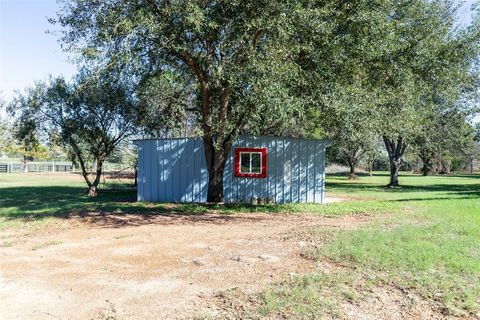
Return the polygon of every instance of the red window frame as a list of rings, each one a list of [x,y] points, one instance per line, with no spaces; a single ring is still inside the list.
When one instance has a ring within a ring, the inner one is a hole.
[[[234,175],[237,177],[260,178],[267,178],[267,148],[235,148],[234,159]],[[261,173],[241,173],[241,166],[240,153],[261,153]]]

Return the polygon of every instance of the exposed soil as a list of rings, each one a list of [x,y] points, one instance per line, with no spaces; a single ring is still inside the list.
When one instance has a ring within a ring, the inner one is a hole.
[[[329,269],[323,261],[315,266],[312,260],[302,258],[302,254],[311,244],[305,232],[313,227],[338,228],[357,228],[369,220],[367,216],[351,216],[339,218],[328,218],[309,215],[293,215],[254,214],[224,215],[213,214],[191,215],[179,214],[143,216],[133,215],[100,215],[92,214],[86,217],[77,217],[58,221],[34,232],[27,227],[2,231],[0,235],[0,319],[168,319],[223,318],[227,314],[236,318],[234,310],[251,307],[249,300],[231,301],[230,306],[224,301],[219,304],[224,292],[239,291],[244,298],[259,291],[269,283],[282,280],[292,274],[308,273],[315,267]],[[346,319],[439,319],[443,316],[417,297],[412,298],[395,289],[378,288],[366,299],[354,303],[346,302],[339,306]],[[237,314],[245,314],[242,309]],[[230,308],[224,313],[224,307]]]
[[[443,319],[468,320],[466,319],[475,320],[479,318],[473,317],[452,316],[445,314],[437,307],[433,306],[416,294],[412,292],[405,292],[392,286],[387,286],[383,287],[375,287],[369,294],[366,299],[355,302],[342,303],[341,307],[347,319],[370,320],[384,319],[385,320],[422,319],[439,320]]]
[[[48,229],[38,230],[33,234],[24,229],[7,230],[1,236],[2,242],[9,244],[0,247],[0,300],[2,305],[0,315],[4,319],[144,319],[208,317],[218,317],[213,298],[218,292],[238,288],[247,293],[256,292],[270,282],[282,280],[290,273],[309,272],[314,263],[299,256],[308,244],[294,236],[297,230],[315,225],[346,227],[357,225],[362,218],[323,218],[311,216],[257,215],[222,215],[206,214],[202,215],[129,216],[111,215],[59,220],[58,224],[48,224]]]

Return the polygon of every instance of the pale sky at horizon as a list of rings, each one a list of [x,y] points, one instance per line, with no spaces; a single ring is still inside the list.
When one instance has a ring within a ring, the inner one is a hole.
[[[21,91],[26,87],[33,85],[35,80],[45,80],[50,73],[55,76],[60,75],[70,78],[76,71],[75,65],[67,62],[68,54],[62,51],[55,35],[46,33],[47,30],[52,30],[56,27],[48,23],[47,18],[54,17],[58,7],[56,0],[0,0],[0,97],[7,100],[11,99],[16,89]],[[461,23],[468,24],[471,19],[468,13],[469,9],[478,0],[467,0],[462,10]]]
[[[47,22],[47,18],[55,16],[58,6],[55,0],[0,0],[0,96],[7,100],[11,99],[15,90],[22,90],[26,87],[33,85],[34,81],[46,79],[49,74],[70,77],[75,73],[76,67],[72,64],[67,62],[68,56],[61,48],[55,36],[45,32],[56,28]]]

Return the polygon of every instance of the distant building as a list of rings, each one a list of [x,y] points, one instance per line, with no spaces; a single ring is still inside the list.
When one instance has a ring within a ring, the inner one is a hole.
[[[325,150],[330,142],[324,140],[277,137],[263,137],[243,136],[238,138],[232,147],[224,172],[224,198],[226,203],[323,203],[325,195],[324,185],[325,171]],[[135,141],[139,151],[138,176],[138,201],[159,202],[207,202],[208,174],[202,138],[174,138],[172,139],[151,139]]]

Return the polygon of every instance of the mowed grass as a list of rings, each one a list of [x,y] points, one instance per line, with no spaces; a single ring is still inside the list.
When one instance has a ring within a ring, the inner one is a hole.
[[[26,221],[40,223],[47,222],[53,218],[67,218],[73,215],[100,212],[121,212],[129,207],[134,198],[134,190],[128,187],[128,183],[124,181],[116,181],[100,186],[100,196],[96,198],[86,197],[86,185],[79,174],[60,173],[56,174],[34,173],[14,173],[10,174],[0,174],[0,229],[18,224]]]
[[[268,288],[260,297],[260,308],[256,311],[262,315],[279,314],[287,318],[323,318],[325,314],[334,315],[339,312],[339,306],[341,302],[365,299],[377,288],[386,286],[405,293],[413,293],[428,301],[433,308],[445,315],[480,316],[480,175],[468,175],[423,177],[410,175],[402,177],[403,187],[396,189],[386,189],[382,186],[386,180],[384,176],[365,177],[358,181],[349,182],[341,178],[330,178],[330,190],[339,195],[355,197],[374,207],[386,203],[393,203],[391,212],[375,216],[367,226],[351,230],[314,230],[313,237],[330,240],[319,245],[310,253],[312,258],[320,262],[327,262],[335,267],[327,273],[323,267],[311,274],[299,276]]]
[[[402,187],[393,189],[385,188],[388,178],[385,173],[379,173],[371,177],[362,177],[356,181],[349,181],[343,176],[327,176],[327,196],[348,198],[352,201],[320,205],[309,204],[249,206],[242,205],[224,206],[157,204],[135,203],[135,191],[124,181],[105,185],[96,199],[85,196],[85,186],[78,175],[18,174],[0,174],[0,229],[32,221],[41,223],[60,218],[67,219],[73,215],[96,213],[135,214],[142,215],[173,214],[201,214],[212,212],[229,214],[238,212],[301,213],[334,216],[362,214],[370,216],[370,223],[357,228],[343,230],[320,228],[309,231],[308,235],[317,245],[306,254],[320,263],[320,267],[311,274],[297,276],[269,287],[256,298],[258,308],[250,311],[252,317],[276,315],[286,318],[319,318],[340,315],[339,305],[343,302],[352,302],[364,300],[378,287],[387,287],[407,293],[414,293],[445,314],[474,316],[480,313],[480,175],[460,175],[423,177],[415,175],[401,175]],[[328,271],[324,268],[325,263],[331,266]]]
[[[67,218],[73,215],[96,213],[136,214],[145,215],[174,213],[181,214],[200,214],[211,212],[230,214],[240,212],[249,212],[290,213],[315,213],[327,216],[334,216],[359,213],[376,213],[394,210],[399,205],[384,201],[373,204],[369,201],[335,203],[327,206],[322,206],[313,204],[269,205],[256,206],[244,205],[220,205],[141,203],[136,202],[136,191],[131,185],[132,181],[120,180],[107,180],[108,183],[99,185],[99,196],[95,198],[86,196],[86,186],[80,174],[60,173],[55,174],[47,173],[15,173],[13,174],[0,174],[0,228],[11,225],[16,222],[33,221],[41,222],[53,218]],[[338,196],[357,197],[362,200],[368,199],[367,195],[362,188],[355,188],[348,191],[349,185],[343,177],[333,177],[328,179],[327,186],[329,195]]]
[[[61,173],[54,174],[42,173],[18,173],[14,174],[0,174],[0,228],[8,227],[21,222],[30,221],[41,223],[54,218],[68,218],[74,215],[101,214],[132,214],[145,215],[168,214],[172,213],[186,215],[210,212],[229,214],[241,212],[264,212],[285,214],[286,213],[315,213],[327,216],[333,216],[346,214],[383,212],[387,210],[393,210],[396,205],[392,203],[384,202],[373,205],[365,201],[353,202],[323,206],[311,204],[273,205],[254,206],[248,205],[218,205],[184,204],[142,203],[136,202],[136,191],[131,185],[132,181],[121,180],[113,181],[108,179],[106,184],[100,184],[98,197],[94,198],[86,196],[86,185],[79,174]],[[332,182],[332,195],[338,187],[333,184],[338,182]],[[331,181],[338,181],[336,177]]]

